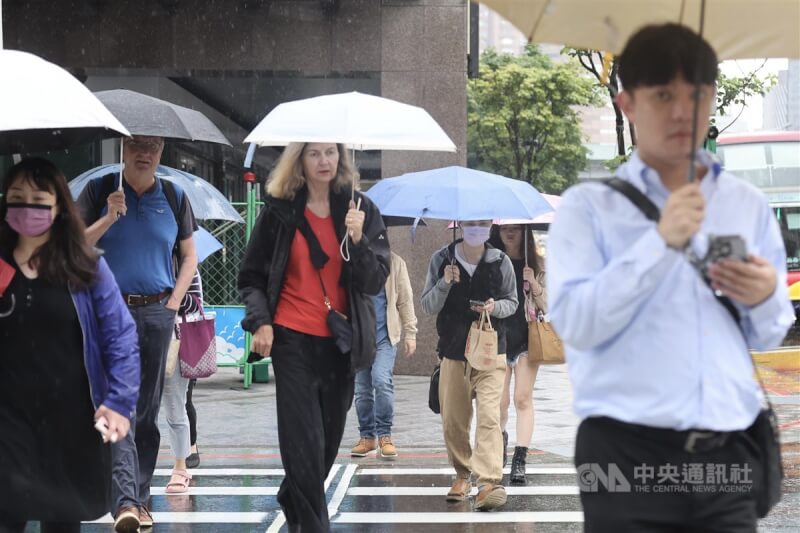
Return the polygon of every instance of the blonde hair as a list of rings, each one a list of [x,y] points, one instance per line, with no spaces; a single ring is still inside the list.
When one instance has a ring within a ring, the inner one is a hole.
[[[288,144],[271,172],[266,185],[266,193],[276,198],[292,200],[306,182],[303,172],[302,154],[309,143],[298,143]],[[353,183],[357,184],[358,174],[351,161],[343,144],[337,144],[339,158],[335,177],[331,186],[335,192],[339,192],[347,187],[351,187]]]

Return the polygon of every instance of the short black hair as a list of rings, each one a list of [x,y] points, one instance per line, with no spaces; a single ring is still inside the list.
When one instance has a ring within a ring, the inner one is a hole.
[[[661,25],[648,25],[639,30],[629,38],[622,53],[617,57],[618,74],[624,90],[632,90],[638,87],[661,85],[668,83],[679,75],[692,84],[698,83],[710,85],[716,82],[718,75],[718,57],[708,42],[692,30],[679,24],[668,23]]]

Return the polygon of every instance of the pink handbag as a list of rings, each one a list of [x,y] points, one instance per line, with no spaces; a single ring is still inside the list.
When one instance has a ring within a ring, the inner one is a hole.
[[[217,372],[216,349],[215,320],[214,316],[207,316],[200,306],[200,318],[195,321],[187,321],[186,316],[182,315],[181,320],[178,324],[180,339],[179,357],[180,361],[180,373],[182,377],[190,379],[206,378]]]

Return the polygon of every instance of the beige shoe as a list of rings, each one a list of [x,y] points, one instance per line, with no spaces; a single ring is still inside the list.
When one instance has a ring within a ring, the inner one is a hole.
[[[369,438],[361,437],[357,444],[351,449],[351,457],[365,457],[368,453],[377,449],[377,440],[373,437]]]
[[[446,496],[446,500],[449,502],[463,502],[468,496],[471,489],[471,481],[467,478],[457,477]]]
[[[152,514],[146,505],[142,505],[139,510],[140,518],[140,524],[142,529],[147,528],[153,528],[154,520]]]
[[[385,459],[390,460],[394,460],[398,455],[397,450],[395,446],[392,442],[391,436],[383,436],[379,438],[380,456]]]
[[[486,484],[481,487],[477,496],[475,499],[474,508],[475,510],[488,511],[499,508],[505,504],[507,500],[507,495],[505,489],[502,485],[498,485]]]
[[[114,525],[114,531],[118,533],[134,533],[138,531],[140,526],[140,516],[139,511],[136,507],[130,506],[121,508],[116,515]]]

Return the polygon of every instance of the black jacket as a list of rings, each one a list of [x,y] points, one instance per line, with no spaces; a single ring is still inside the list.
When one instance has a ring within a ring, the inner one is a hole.
[[[467,339],[472,321],[479,319],[479,314],[470,309],[470,300],[484,301],[490,298],[495,299],[495,308],[491,316],[492,325],[498,332],[498,353],[506,354],[506,330],[505,319],[513,315],[517,308],[518,302],[514,270],[510,259],[501,251],[487,244],[484,254],[473,275],[470,276],[460,263],[454,260],[455,246],[461,239],[433,253],[421,299],[422,308],[427,314],[437,314],[436,326],[439,338],[437,349],[439,357],[463,361]],[[454,261],[460,272],[460,282],[448,285],[444,281],[444,268]]]
[[[292,243],[300,220],[304,215],[308,192],[305,187],[297,192],[293,201],[267,196],[264,207],[256,222],[242,262],[238,282],[238,288],[246,308],[246,314],[242,324],[243,329],[253,333],[262,325],[271,325],[283,286]],[[348,291],[349,315],[353,330],[353,346],[350,356],[352,373],[373,364],[376,346],[376,321],[371,295],[377,295],[386,282],[390,266],[390,251],[384,225],[379,210],[366,196],[356,191],[356,196],[361,198],[361,210],[366,212],[362,239],[357,246],[349,242],[351,260],[344,263],[340,283]],[[338,239],[342,240],[345,234],[344,219],[349,207],[350,195],[348,189],[337,193],[332,190],[330,196],[331,214]]]

